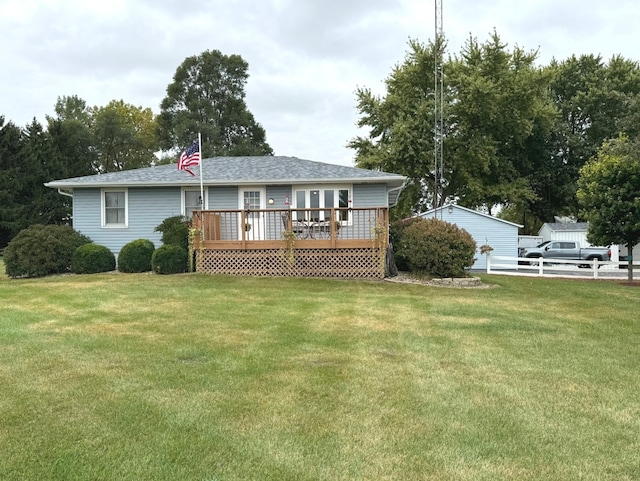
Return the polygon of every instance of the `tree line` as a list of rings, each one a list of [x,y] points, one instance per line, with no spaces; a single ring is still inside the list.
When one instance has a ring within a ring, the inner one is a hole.
[[[606,62],[598,55],[580,55],[538,66],[538,52],[507,46],[495,32],[483,44],[471,36],[458,54],[448,56],[445,38],[438,38],[425,44],[411,39],[403,62],[393,67],[385,81],[386,95],[374,95],[368,87],[355,89],[360,126],[369,132],[349,140],[357,166],[403,174],[410,179],[393,216],[404,217],[434,207],[435,180],[443,177],[441,203],[451,199],[468,208],[484,208],[490,213],[500,206],[500,217],[524,225],[523,234],[536,233],[543,222],[552,220],[556,214],[586,218],[576,195],[581,169],[609,141],[622,135],[636,140],[640,127],[640,69],[638,63],[616,55]],[[214,49],[188,58],[177,68],[157,114],[117,99],[104,106],[90,107],[78,96],[58,97],[52,117],[47,116],[45,126],[34,120],[22,129],[0,115],[0,249],[20,230],[32,224],[70,223],[71,199],[42,186],[50,180],[135,168],[175,161],[177,153],[191,143],[200,131],[203,139],[203,156],[230,155],[273,155],[264,130],[246,107],[244,87],[248,78],[248,64],[238,55],[227,56]],[[435,58],[442,59],[444,112],[442,127],[444,170],[436,173],[434,161]]]
[[[202,136],[203,157],[222,155],[273,155],[272,149],[266,141],[266,133],[246,107],[244,89],[248,76],[248,64],[238,55],[224,55],[216,50],[189,57],[178,67],[162,101],[159,116],[150,109],[133,105],[120,100],[113,100],[105,106],[90,106],[76,95],[59,97],[44,125],[35,120],[21,128],[0,114],[0,248],[4,247],[20,230],[34,224],[69,224],[71,220],[71,198],[44,187],[44,183],[52,180],[118,171],[174,162],[178,153],[196,139],[199,132]]]
[[[638,62],[614,55],[607,63],[598,55],[574,56],[542,66],[535,64],[539,53],[518,47],[509,48],[495,32],[484,43],[471,36],[457,55],[446,55],[446,40],[440,37],[426,44],[410,39],[404,61],[394,67],[385,81],[386,95],[375,95],[367,86],[356,90],[359,125],[368,132],[349,141],[357,166],[405,174],[410,180],[395,215],[400,218],[434,207],[435,180],[443,177],[443,195],[437,202],[453,201],[470,208],[483,208],[490,213],[501,207],[500,217],[524,225],[524,234],[536,233],[542,224],[561,214],[584,219],[576,194],[581,167],[597,154],[604,142],[622,135],[637,139],[640,127],[640,70]],[[434,112],[435,70],[437,58],[442,59],[444,100],[442,138],[444,172],[436,172],[434,160]]]

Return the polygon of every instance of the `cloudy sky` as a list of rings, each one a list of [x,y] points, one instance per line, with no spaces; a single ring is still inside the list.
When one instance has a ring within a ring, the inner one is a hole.
[[[0,115],[23,127],[35,117],[43,123],[59,96],[78,95],[90,105],[104,106],[112,99],[159,111],[159,105],[177,68],[185,58],[214,48],[227,55],[240,54],[249,64],[249,79],[245,89],[248,108],[265,128],[268,142],[277,154],[352,166],[354,153],[344,145],[358,133],[354,90],[364,86],[384,94],[384,81],[394,65],[403,61],[409,37],[426,42],[434,37],[434,0],[0,0]],[[600,54],[606,60],[615,54],[640,61],[640,4],[635,0],[602,1],[588,0],[443,0],[444,31],[449,43],[449,53],[456,54],[470,34],[483,42],[494,29],[507,44],[539,51],[539,64],[545,65],[553,58],[563,60],[574,54]]]

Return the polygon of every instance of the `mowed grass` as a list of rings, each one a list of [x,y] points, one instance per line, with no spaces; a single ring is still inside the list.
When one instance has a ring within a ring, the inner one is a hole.
[[[110,274],[83,276],[63,276],[30,280],[0,280],[0,480],[201,480],[640,480],[640,289],[614,283],[483,276],[492,289],[450,289],[383,282],[244,278],[195,275]]]

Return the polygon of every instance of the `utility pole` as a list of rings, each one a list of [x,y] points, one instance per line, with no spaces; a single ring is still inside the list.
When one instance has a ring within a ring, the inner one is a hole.
[[[441,206],[444,200],[444,176],[443,153],[443,109],[444,105],[443,78],[443,64],[441,45],[444,40],[443,25],[443,0],[435,0],[435,43],[434,82],[434,191],[433,200],[434,208]]]

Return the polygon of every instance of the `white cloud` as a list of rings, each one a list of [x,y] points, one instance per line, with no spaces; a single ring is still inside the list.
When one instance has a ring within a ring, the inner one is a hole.
[[[384,80],[404,57],[409,37],[426,42],[434,36],[433,3],[416,0],[217,0],[205,3],[198,0],[121,0],[105,2],[78,0],[4,0],[0,5],[0,52],[5,66],[0,73],[0,114],[22,126],[35,117],[44,122],[44,114],[51,114],[58,95],[78,95],[90,105],[105,105],[114,98],[157,111],[178,65],[186,58],[214,48],[225,54],[240,54],[249,64],[249,79],[246,87],[248,107],[267,132],[267,139],[276,153],[349,165],[354,155],[344,145],[358,133],[355,90],[363,85],[384,94]],[[538,0],[506,1],[444,0],[444,27],[451,53],[457,53],[471,34],[483,42],[494,29],[507,44],[540,51],[540,63],[586,53],[601,54],[606,59],[617,53],[636,60],[639,41],[637,3],[630,0],[617,1],[614,8],[604,2],[569,0]]]

